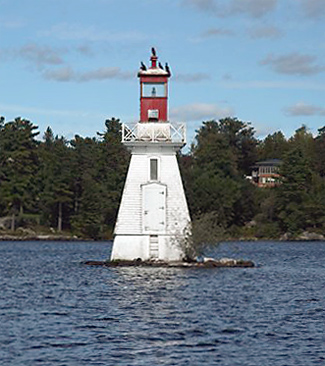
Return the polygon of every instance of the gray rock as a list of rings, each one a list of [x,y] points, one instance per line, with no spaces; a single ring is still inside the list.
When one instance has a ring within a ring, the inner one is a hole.
[[[313,232],[308,232],[306,231],[299,235],[297,239],[299,240],[314,241],[321,241],[325,239],[324,235]]]

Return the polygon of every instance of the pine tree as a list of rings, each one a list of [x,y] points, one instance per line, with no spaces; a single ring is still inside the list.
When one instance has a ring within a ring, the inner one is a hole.
[[[70,225],[71,206],[73,195],[73,187],[71,151],[66,140],[62,137],[54,136],[52,131],[49,127],[45,132],[43,141],[39,148],[39,155],[41,164],[40,175],[40,184],[41,188],[40,201],[40,205],[45,223],[54,227],[60,232],[64,227],[69,229]]]
[[[190,164],[183,166],[186,190],[188,194],[190,209],[193,218],[198,217],[202,220],[202,215],[212,213],[222,227],[228,229],[232,227],[242,225],[253,217],[254,213],[253,207],[254,199],[252,192],[255,189],[244,180],[244,175],[250,172],[250,166],[255,162],[257,141],[254,137],[254,130],[248,124],[233,118],[227,118],[219,121],[212,121],[204,122],[201,128],[197,131],[196,144],[192,146]],[[238,211],[240,208],[244,210],[241,216]]]
[[[312,185],[312,179],[313,173],[310,167],[309,160],[300,146],[294,146],[285,154],[280,171],[282,178],[282,183],[277,191],[277,197],[278,215],[281,225],[284,230],[294,234],[306,228],[306,216],[305,207]]]
[[[319,129],[318,130],[318,135],[315,140],[315,153],[316,159],[315,157],[316,163],[316,169],[319,173],[321,177],[325,178],[325,126]]]
[[[106,132],[97,134],[101,137],[99,144],[100,151],[99,168],[102,185],[102,197],[105,204],[103,207],[104,222],[108,229],[112,230],[115,224],[126,176],[130,155],[126,148],[121,142],[121,123],[119,119],[112,118],[105,121]]]
[[[2,202],[4,206],[4,213],[12,216],[12,220],[11,229],[15,230],[16,217],[18,214],[22,216],[26,208],[31,211],[35,210],[37,194],[36,189],[36,182],[35,178],[39,167],[37,151],[38,143],[35,138],[39,133],[34,125],[29,121],[18,117],[13,121],[5,123],[3,119],[1,120],[0,131],[0,150],[1,154],[0,159],[0,196],[3,197]]]
[[[279,131],[272,134],[273,135],[269,134],[259,145],[258,148],[258,160],[277,159],[282,159],[286,151],[288,150],[289,146],[287,141],[285,137],[281,131]]]

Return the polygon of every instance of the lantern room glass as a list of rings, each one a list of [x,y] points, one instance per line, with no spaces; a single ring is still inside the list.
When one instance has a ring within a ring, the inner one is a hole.
[[[142,97],[149,97],[153,98],[158,97],[165,97],[167,96],[167,92],[166,83],[142,83],[142,94],[141,92]]]

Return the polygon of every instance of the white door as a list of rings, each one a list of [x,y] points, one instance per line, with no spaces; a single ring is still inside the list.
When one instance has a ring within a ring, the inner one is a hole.
[[[142,186],[143,208],[143,228],[144,232],[149,232],[153,233],[165,231],[166,223],[166,186],[159,184],[154,183]]]

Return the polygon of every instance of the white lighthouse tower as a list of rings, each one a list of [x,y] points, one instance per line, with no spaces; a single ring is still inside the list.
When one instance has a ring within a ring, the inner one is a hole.
[[[190,222],[190,218],[181,178],[176,156],[177,151],[186,144],[186,133],[184,124],[173,124],[168,121],[168,80],[171,75],[167,63],[164,69],[157,61],[156,51],[152,48],[151,65],[148,69],[142,62],[138,76],[140,80],[140,120],[134,127],[122,126],[122,141],[131,152],[131,159],[115,228],[111,260],[132,260],[136,259],[149,260],[178,261],[183,258],[180,242],[185,239],[187,229]]]

